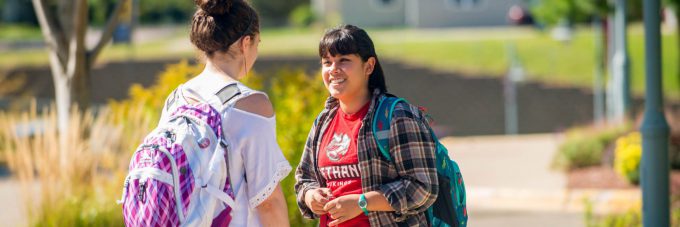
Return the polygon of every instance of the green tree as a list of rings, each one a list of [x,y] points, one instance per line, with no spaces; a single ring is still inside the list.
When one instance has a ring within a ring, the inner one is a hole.
[[[111,14],[116,4],[117,0],[88,0],[89,8],[90,12],[89,17],[90,23],[97,25],[103,25]]]
[[[251,0],[252,5],[255,7],[259,14],[263,19],[261,23],[266,26],[278,26],[285,25],[291,12],[296,8],[301,5],[307,4],[308,5],[310,4],[310,0],[291,0],[283,1],[261,0]]]
[[[140,21],[143,23],[177,23],[186,24],[190,21],[192,16],[196,9],[195,1],[187,0],[139,0],[139,5]]]
[[[290,13],[289,18],[289,25],[297,27],[307,27],[311,25],[316,20],[315,15],[310,6],[311,5],[304,4],[306,5],[301,5],[296,8]]]
[[[567,19],[572,24],[584,23],[590,21],[594,15],[599,15],[603,19],[607,17],[609,13],[613,13],[613,2],[608,0],[543,0],[533,6],[531,10],[535,17],[539,22],[549,26],[556,25],[561,19]],[[642,0],[628,0],[628,21],[639,21],[642,17]],[[669,1],[677,1],[675,0],[666,0]]]
[[[582,8],[576,2],[580,0],[544,0],[537,4],[532,7],[532,11],[537,21],[548,26],[552,26],[558,24],[560,21],[565,20],[571,25],[578,22],[583,22],[589,19],[588,16],[589,13]]]

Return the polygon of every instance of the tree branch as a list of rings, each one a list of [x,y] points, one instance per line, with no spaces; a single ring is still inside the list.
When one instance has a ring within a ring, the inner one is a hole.
[[[67,51],[68,47],[63,31],[60,27],[58,22],[55,16],[46,8],[44,0],[32,0],[35,12],[40,25],[43,36],[48,47],[49,51],[56,55],[56,61],[50,61],[54,64],[58,63],[59,67],[62,72],[58,75],[63,75],[65,71],[65,66],[68,59]]]
[[[64,39],[68,42],[73,34],[74,25],[73,16],[75,12],[76,5],[75,0],[43,0],[49,2],[56,2],[56,14],[55,16],[59,19],[57,20],[60,24],[62,29],[65,36]]]
[[[72,18],[74,27],[73,26],[71,37],[70,35],[69,54],[69,60],[67,66],[67,75],[70,77],[74,76],[76,71],[78,67],[82,67],[85,63],[85,38],[88,21],[87,14],[88,10],[87,5],[87,0],[76,0],[74,13],[71,18]]]
[[[99,41],[95,47],[88,53],[88,62],[93,63],[97,58],[104,46],[111,40],[113,32],[117,24],[124,7],[130,0],[119,0],[114,10],[108,20],[105,28]]]

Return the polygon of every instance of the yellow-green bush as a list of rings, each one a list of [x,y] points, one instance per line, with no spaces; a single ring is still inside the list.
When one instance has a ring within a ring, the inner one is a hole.
[[[166,69],[159,75],[155,83],[149,87],[145,88],[138,84],[133,84],[129,90],[129,98],[121,101],[109,101],[109,107],[111,108],[114,118],[114,122],[118,125],[122,125],[125,133],[128,137],[124,142],[133,142],[128,147],[131,152],[141,140],[157,123],[159,119],[165,99],[177,86],[194,76],[199,74],[203,68],[199,65],[191,65],[185,60],[176,64],[168,65]]]
[[[295,168],[299,163],[307,136],[315,119],[317,114],[323,109],[325,100],[328,94],[324,87],[320,76],[312,77],[303,73],[301,70],[288,70],[280,70],[276,75],[270,75],[270,86],[265,89],[269,95],[276,112],[277,124],[277,135],[279,144],[291,165]],[[282,186],[287,202],[291,226],[316,226],[315,222],[304,220],[303,219],[298,209],[294,189],[294,173],[292,173],[282,181]]]
[[[191,65],[185,60],[175,64],[168,65],[164,71],[160,73],[154,84],[146,88],[138,84],[132,85],[129,89],[129,98],[119,101],[110,101],[108,106],[111,110],[112,114],[112,123],[121,127],[123,132],[123,137],[120,142],[125,151],[123,153],[126,158],[121,161],[120,165],[126,167],[129,163],[129,159],[136,148],[147,134],[156,126],[160,118],[165,99],[177,86],[193,77],[199,74],[203,69],[201,65]]]
[[[629,126],[622,126],[618,127],[603,128],[595,127],[587,127],[575,128],[567,131],[565,140],[559,147],[558,153],[556,155],[553,159],[552,167],[560,169],[567,170],[597,165],[601,164],[604,150],[620,135],[624,133]]]
[[[641,134],[636,131],[621,137],[616,140],[615,158],[614,167],[616,172],[623,177],[629,182],[634,184],[638,184],[640,176],[639,170],[642,153]]]

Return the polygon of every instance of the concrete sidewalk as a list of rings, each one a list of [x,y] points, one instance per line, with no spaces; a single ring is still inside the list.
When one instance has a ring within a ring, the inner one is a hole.
[[[465,180],[469,213],[469,226],[584,226],[582,216],[580,212],[562,208],[563,192],[566,187],[566,176],[559,172],[550,171],[549,167],[552,157],[557,150],[561,138],[549,134],[537,135],[507,136],[453,137],[442,138],[442,143],[450,150],[450,156],[459,164]]]
[[[594,211],[603,213],[623,209],[640,199],[640,190],[570,190],[566,188],[566,174],[550,169],[550,165],[562,139],[558,134],[539,134],[537,135],[503,136],[455,137],[442,138],[442,143],[449,149],[451,157],[459,163],[466,184],[467,200],[471,226],[584,226],[585,199],[591,201]]]
[[[22,187],[19,181],[8,177],[2,176],[0,179],[0,200],[2,203],[2,208],[0,208],[0,220],[1,226],[27,226],[28,224],[26,218],[28,216],[23,192],[22,194]]]

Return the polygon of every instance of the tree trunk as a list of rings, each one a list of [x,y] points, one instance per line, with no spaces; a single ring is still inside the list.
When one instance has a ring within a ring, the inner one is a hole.
[[[85,45],[85,39],[88,22],[88,17],[87,0],[76,0],[74,12],[76,14],[71,18],[74,20],[73,35],[71,38],[69,55],[69,64],[67,68],[68,77],[71,79],[72,93],[74,96],[70,97],[80,109],[87,109],[89,106],[90,87],[89,78],[89,73],[90,65],[88,62],[87,51]]]
[[[71,85],[72,95],[71,99],[72,103],[77,105],[79,109],[83,110],[87,109],[90,105],[91,88],[90,77],[90,67],[86,66],[86,63],[80,63],[78,68],[71,77]]]
[[[65,134],[67,131],[69,123],[69,110],[72,103],[71,82],[65,74],[55,74],[53,71],[53,78],[54,82],[55,94],[57,113],[57,117],[59,130],[61,134]]]
[[[48,49],[50,64],[54,82],[59,130],[65,133],[69,126],[69,111],[74,102],[81,109],[89,108],[91,91],[90,73],[92,64],[105,45],[109,42],[122,8],[129,0],[119,0],[117,5],[113,12],[99,41],[93,50],[87,51],[85,43],[88,21],[88,0],[57,0],[56,7],[57,13],[55,14],[47,0],[32,0],[35,11]]]

